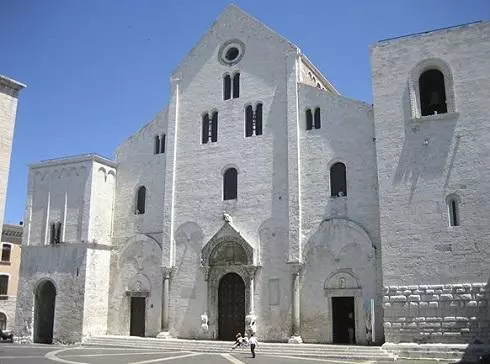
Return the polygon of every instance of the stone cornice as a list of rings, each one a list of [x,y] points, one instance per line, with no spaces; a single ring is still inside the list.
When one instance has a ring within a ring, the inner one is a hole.
[[[44,160],[38,163],[28,165],[30,169],[34,169],[52,166],[57,166],[67,164],[71,164],[89,161],[92,161],[100,163],[113,168],[117,168],[117,163],[109,159],[94,153],[84,154],[74,156],[70,156],[53,159],[48,160]]]
[[[4,224],[2,230],[2,236],[17,237],[21,238],[23,233],[23,227],[22,225],[18,225]]]
[[[16,97],[17,97],[19,91],[26,87],[27,86],[7,77],[0,74],[0,92],[2,92],[11,96]]]

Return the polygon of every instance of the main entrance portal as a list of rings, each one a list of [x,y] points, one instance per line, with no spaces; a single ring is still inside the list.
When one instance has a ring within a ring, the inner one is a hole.
[[[54,314],[55,310],[56,289],[51,281],[44,281],[38,285],[35,295],[35,317],[33,341],[36,343],[51,344],[53,340]]]
[[[355,344],[355,328],[354,305],[354,297],[332,297],[332,306],[333,328],[333,343],[340,344]]]
[[[234,340],[235,336],[238,332],[244,334],[245,324],[245,284],[241,277],[235,273],[229,273],[223,276],[219,284],[218,295],[218,339],[223,340]]]
[[[130,327],[130,336],[138,336],[145,337],[145,319],[146,301],[145,297],[131,297],[131,304]]]

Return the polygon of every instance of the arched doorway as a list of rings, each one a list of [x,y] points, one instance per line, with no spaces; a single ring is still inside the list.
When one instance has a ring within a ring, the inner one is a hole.
[[[51,344],[53,340],[54,317],[56,294],[56,289],[52,282],[48,281],[43,281],[38,286],[35,296],[35,312],[34,333],[33,342],[38,343]]]
[[[235,273],[227,273],[220,281],[218,291],[218,339],[223,340],[234,340],[235,336],[238,332],[244,334],[245,324],[245,284],[241,277]]]

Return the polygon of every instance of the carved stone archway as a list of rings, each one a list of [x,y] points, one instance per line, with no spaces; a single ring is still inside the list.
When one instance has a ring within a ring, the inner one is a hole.
[[[245,309],[247,326],[246,330],[250,330],[255,331],[254,300],[254,284],[255,274],[258,266],[253,263],[257,261],[256,253],[256,249],[244,239],[238,231],[227,221],[223,226],[210,240],[203,248],[201,254],[201,269],[203,273],[205,281],[207,281],[207,307],[205,311],[207,322],[206,328],[208,338],[216,338],[218,333],[218,294],[219,284],[222,277],[229,273],[235,273],[241,277],[245,284]]]

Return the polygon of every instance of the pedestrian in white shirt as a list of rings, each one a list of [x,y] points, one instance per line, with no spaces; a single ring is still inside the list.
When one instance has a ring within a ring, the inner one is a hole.
[[[258,341],[256,337],[255,337],[253,333],[251,333],[249,341],[251,351],[252,355],[252,358],[255,358],[255,349],[257,345],[258,347]]]

